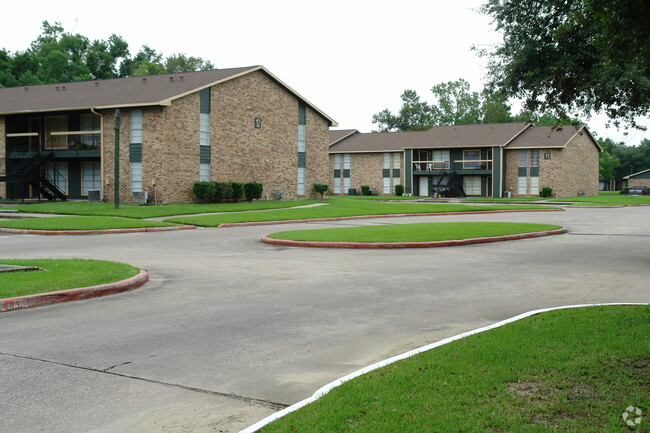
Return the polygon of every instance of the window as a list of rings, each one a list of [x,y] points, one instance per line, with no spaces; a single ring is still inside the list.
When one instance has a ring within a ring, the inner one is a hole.
[[[341,155],[339,154],[335,154],[334,157],[334,193],[341,193]]]
[[[519,150],[518,155],[518,167],[527,167],[527,154],[526,150]]]
[[[130,113],[130,144],[142,144],[143,113],[142,109],[133,109]]]
[[[433,168],[440,169],[448,169],[450,162],[450,155],[449,151],[433,151],[433,157],[434,161],[433,164]]]
[[[49,150],[56,149],[67,149],[67,136],[63,135],[50,135],[54,132],[63,132],[67,131],[67,116],[54,116],[52,117],[46,117],[45,122],[46,144],[45,148]]]
[[[200,145],[205,146],[210,146],[210,113],[200,113]]]
[[[530,151],[530,166],[533,167],[539,167],[539,150],[535,149]]]
[[[400,184],[400,177],[401,161],[401,157],[399,153],[394,153],[393,156],[393,186],[399,184]],[[390,190],[389,193],[391,192]]]
[[[47,179],[53,184],[62,192],[65,194],[68,194],[67,186],[68,170],[68,166],[67,162],[48,162],[46,165],[46,171]]]
[[[298,152],[305,152],[305,144],[306,140],[305,129],[305,125],[298,125]]]
[[[143,175],[142,166],[142,162],[130,162],[130,193],[137,192],[141,192],[143,183],[142,180]]]
[[[391,181],[390,177],[391,157],[391,153],[384,153],[383,156],[383,194],[390,194],[390,185]]]
[[[530,179],[530,194],[533,195],[538,195],[539,193],[539,177],[537,176],[531,176]]]
[[[98,132],[101,130],[100,119],[98,116],[90,114],[92,115],[81,115],[81,131],[96,131]],[[86,146],[96,148],[100,146],[100,133],[96,133],[94,134],[81,134],[81,143]]]
[[[97,190],[101,190],[101,175],[100,162],[82,162],[81,166],[82,170],[82,188],[81,195],[88,195],[89,191]]]
[[[526,195],[527,193],[527,177],[525,176],[519,176],[518,179],[518,195]]]
[[[303,167],[299,167],[298,170],[298,179],[297,192],[300,196],[305,194],[305,168]]]
[[[200,166],[199,181],[204,182],[209,182],[210,180],[210,164],[208,163],[200,163]]]
[[[463,188],[466,195],[476,195],[481,196],[481,176],[463,176]]]
[[[464,150],[463,153],[463,169],[479,169],[481,164],[480,160],[481,158],[481,154],[480,150]]]

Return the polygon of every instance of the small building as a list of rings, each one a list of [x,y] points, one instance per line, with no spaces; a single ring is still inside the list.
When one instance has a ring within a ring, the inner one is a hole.
[[[356,130],[330,130],[330,163],[332,167],[331,191],[335,194],[346,194],[365,185],[379,194],[393,195],[396,184],[404,185],[406,192],[416,196],[495,197],[537,197],[543,187],[551,187],[555,196],[598,195],[598,155],[601,149],[585,126],[576,127],[569,125],[555,128],[522,123],[504,123],[434,127],[426,131],[371,133],[361,133]]]
[[[627,176],[623,178],[627,183],[627,187],[630,188],[634,186],[645,186],[650,189],[650,168]]]
[[[158,202],[180,202],[192,200],[192,188],[195,181],[258,182],[264,184],[264,194],[292,199],[310,197],[312,183],[328,183],[328,131],[336,122],[262,66],[218,70],[7,88],[0,89],[0,197],[13,198],[33,197],[85,199],[92,192],[106,200],[114,200],[116,161],[119,165],[119,199],[130,202],[135,193],[144,193]],[[115,158],[116,117],[119,109],[119,158]]]

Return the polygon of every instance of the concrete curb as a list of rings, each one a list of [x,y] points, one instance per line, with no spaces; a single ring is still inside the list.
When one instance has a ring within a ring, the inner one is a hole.
[[[370,243],[352,242],[320,242],[273,239],[266,236],[260,239],[264,243],[282,246],[321,248],[373,249],[423,248],[446,247],[507,241],[563,234],[568,232],[566,228],[552,230],[500,236],[443,241],[419,242]]]
[[[149,279],[148,271],[141,269],[138,274],[130,278],[117,282],[94,286],[50,292],[4,299],[0,299],[0,313],[3,312],[52,304],[108,295],[122,292],[139,287],[146,283]]]
[[[331,382],[317,390],[312,396],[305,399],[269,416],[247,428],[240,431],[239,433],[254,433],[276,420],[285,416],[319,399],[328,393],[333,389],[352,379],[401,360],[409,358],[420,353],[428,351],[466,337],[493,329],[539,314],[551,311],[575,308],[581,308],[599,306],[627,306],[650,305],[646,303],[611,303],[607,304],[593,304],[573,305],[548,308],[530,311],[511,318],[493,324],[444,339],[422,347],[418,348],[376,363]]]
[[[474,211],[447,212],[429,213],[413,213],[395,214],[373,215],[364,215],[326,218],[301,219],[289,220],[267,221],[231,223],[218,224],[218,228],[247,226],[268,225],[297,223],[314,222],[350,220],[360,219],[379,218],[405,217],[420,216],[437,216],[460,215],[474,214],[497,213],[520,212],[538,212],[561,211],[566,211],[562,208],[551,208],[549,209],[522,209],[500,210]]]
[[[114,229],[92,230],[45,230],[23,229],[4,228],[0,227],[0,232],[18,234],[47,235],[86,235],[109,234],[137,233],[142,232],[170,231],[196,229],[198,227],[186,225],[186,226],[151,227],[137,228]]]

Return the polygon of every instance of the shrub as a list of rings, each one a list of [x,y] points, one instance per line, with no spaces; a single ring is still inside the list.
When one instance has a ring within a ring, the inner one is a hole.
[[[313,190],[321,195],[321,199],[323,199],[325,193],[326,194],[328,191],[328,185],[324,184],[319,184],[315,183],[314,185],[313,183]]]
[[[362,195],[367,196],[371,195],[370,194],[370,186],[366,185],[363,185],[359,188],[361,188]]]
[[[620,190],[619,193],[620,194],[624,195],[628,195],[629,191],[630,188],[624,188]]]
[[[233,182],[231,183],[232,193],[232,200],[236,202],[244,197],[244,184],[242,183],[237,182]]]
[[[247,201],[252,201],[252,200],[261,198],[263,190],[263,184],[255,182],[252,182],[244,184],[244,190],[245,196]]]
[[[548,198],[552,197],[552,191],[553,191],[551,187],[545,187],[541,189],[540,196],[543,198]]]
[[[192,192],[193,194],[199,202],[205,202],[212,199],[213,193],[213,182],[195,182],[193,188]]]
[[[402,196],[404,193],[404,186],[400,184],[396,184],[395,187],[395,195],[398,196]]]

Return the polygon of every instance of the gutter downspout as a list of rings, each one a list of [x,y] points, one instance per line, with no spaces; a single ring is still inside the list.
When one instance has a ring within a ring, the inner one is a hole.
[[[99,117],[100,119],[100,132],[101,130],[100,137],[100,180],[101,184],[100,193],[100,201],[103,201],[104,197],[104,188],[105,184],[104,175],[104,154],[103,156],[104,148],[104,116],[96,111],[94,107],[90,108],[91,113]]]

